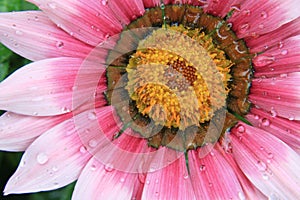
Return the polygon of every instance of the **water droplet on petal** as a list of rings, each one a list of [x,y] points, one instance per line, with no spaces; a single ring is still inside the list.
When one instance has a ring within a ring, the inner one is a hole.
[[[95,112],[89,112],[88,115],[88,119],[92,120],[96,120],[97,118],[97,116]]]
[[[94,171],[95,171],[97,167],[95,167],[97,166],[93,164],[92,166],[91,164],[91,170]]]
[[[277,113],[274,108],[275,107],[272,107],[270,113],[271,111],[271,116],[274,117],[278,116],[277,115]]]
[[[265,118],[263,119],[262,120],[262,125],[266,127],[267,127],[271,124],[270,123],[269,119]]]
[[[259,56],[255,59],[253,61],[256,66],[261,67],[269,65],[275,62],[275,57],[273,56],[267,56],[261,55]]]
[[[19,30],[17,30],[16,33],[16,35],[20,35],[19,36],[23,35],[23,32]]]
[[[271,153],[268,153],[267,157],[270,159],[272,159],[274,157],[273,153],[269,152]]]
[[[109,0],[102,0],[101,2],[103,6],[107,5],[108,1]]]
[[[150,183],[149,179],[148,181],[147,179],[146,184],[149,185]]]
[[[210,182],[208,186],[211,187],[213,186],[213,183]]]
[[[86,153],[87,151],[86,147],[85,146],[81,146],[80,149],[81,154],[82,153]]]
[[[262,11],[260,16],[264,19],[265,19],[269,16],[268,15],[266,11]]]
[[[206,166],[204,165],[200,165],[200,168],[199,168],[201,172],[202,172],[206,170]]]
[[[289,115],[288,119],[291,121],[296,119],[295,118],[293,115]]]
[[[189,176],[186,172],[183,176],[184,179],[188,179],[189,177]]]
[[[280,200],[280,199],[277,194],[274,193],[270,195],[268,199],[269,200]]]
[[[21,161],[20,163],[20,167],[24,167],[26,165],[26,161]]]
[[[125,182],[125,178],[122,177],[120,180],[120,182],[124,183]]]
[[[257,166],[259,171],[266,171],[267,167],[266,163],[264,163],[264,162],[259,160],[258,162],[257,160]]]
[[[282,50],[281,53],[281,55],[287,55],[288,54],[288,50],[284,49],[286,50]]]
[[[250,16],[251,12],[251,11],[247,9],[242,11],[242,15],[246,16]]]
[[[49,158],[48,158],[47,154],[43,153],[39,153],[36,158],[36,159],[39,164],[43,164],[47,163]]]
[[[265,172],[262,176],[263,179],[265,180],[269,180],[269,177]]]
[[[58,167],[57,166],[53,166],[52,169],[55,173],[56,172],[58,171]]]
[[[108,172],[112,172],[114,169],[112,164],[109,163],[105,165],[105,170]]]
[[[260,24],[257,26],[261,29],[264,29],[264,24]]]
[[[231,8],[232,9],[239,12],[241,9],[239,4],[235,4],[237,5],[232,5]]]
[[[160,6],[161,9],[165,9],[165,4],[163,3],[161,3]]]
[[[245,127],[242,125],[238,125],[237,130],[239,133],[244,133],[245,131]]]
[[[94,139],[93,139],[89,141],[89,146],[93,148],[97,146],[98,142]]]
[[[62,41],[58,41],[56,44],[56,46],[58,49],[62,49],[64,47],[64,43]]]
[[[241,192],[238,192],[238,196],[240,200],[246,200],[246,198],[243,192],[239,191]]]
[[[238,27],[238,31],[241,33],[245,33],[249,30],[250,26],[248,23],[244,23],[246,24],[243,24]]]

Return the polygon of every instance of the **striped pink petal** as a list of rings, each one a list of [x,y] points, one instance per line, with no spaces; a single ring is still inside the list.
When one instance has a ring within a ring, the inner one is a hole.
[[[82,60],[77,58],[53,58],[32,63],[18,70],[0,84],[1,95],[0,96],[0,109],[7,110],[22,114],[40,116],[46,116],[62,114],[70,111],[87,101],[90,97],[91,90],[97,87],[98,80],[101,80],[103,70],[105,69],[100,65],[89,62],[84,63],[84,69],[80,71],[80,85],[75,85],[75,81],[82,63]],[[60,71],[64,69],[63,73]]]
[[[152,199],[174,199],[191,200],[196,199],[195,192],[185,164],[185,159],[183,155],[175,161],[164,168],[157,171],[148,173],[144,182],[145,183],[143,193],[141,199],[145,200]],[[168,150],[171,151],[173,150]]]
[[[0,16],[0,39],[2,43],[15,52],[26,58],[34,61],[56,57],[86,57],[92,49],[92,47],[83,43],[72,37],[54,24],[45,14],[40,11],[27,11],[25,12],[1,13]]]
[[[201,153],[203,151],[207,151],[204,149],[200,149],[197,151],[189,151],[189,163],[191,175],[193,186],[197,199],[205,199],[209,200],[220,199],[243,199],[245,196],[240,184],[235,173],[232,168],[224,158],[218,150],[212,149],[204,158]]]
[[[76,131],[76,127],[73,120],[71,119],[56,126],[40,136],[40,137],[31,144],[24,154],[17,170],[7,183],[4,193],[6,194],[19,193],[25,193],[43,191],[56,189],[64,186],[74,181],[78,178],[81,171],[91,157],[83,145]],[[87,113],[83,113],[80,115],[84,115]]]
[[[107,5],[103,5],[101,1],[85,0],[71,1],[73,0],[66,0],[62,1],[58,0],[28,0],[35,4],[55,23],[60,27],[67,32],[72,36],[84,42],[91,45],[96,46],[110,36],[119,33],[122,29],[121,25],[114,15],[111,9]]]
[[[246,116],[247,118],[254,126],[259,127],[264,130],[267,131],[281,140],[287,144],[292,148],[299,153],[300,153],[300,122],[295,120],[290,120],[278,117],[275,109],[271,110],[270,114],[266,112],[265,111],[254,108],[252,110],[251,108],[251,113]]]
[[[72,117],[72,114],[68,114],[52,117],[37,117],[22,115],[14,114],[16,113],[7,112],[0,117],[0,126],[1,124],[0,133],[0,149],[6,151],[25,151],[32,142],[39,136],[56,125]]]
[[[298,35],[281,41],[274,47],[267,50],[263,53],[254,58],[253,61],[255,72],[255,77],[264,76],[284,75],[292,72],[298,72],[300,68],[300,36]]]
[[[299,189],[300,183],[299,167],[300,159],[299,155],[287,145],[273,135],[258,128],[252,127],[242,123],[239,123],[237,128],[232,129],[230,137],[232,142],[232,147],[234,158],[241,169],[251,182],[263,193],[269,198],[282,199],[298,199],[300,195]]]
[[[300,106],[299,102],[300,98],[300,90],[299,85],[297,85],[300,75],[299,71],[294,73],[286,74],[284,76],[278,77],[267,78],[263,79],[259,78],[252,80],[252,86],[250,92],[249,98],[255,105],[260,107],[265,110],[270,111],[275,110],[278,116],[284,117],[292,120],[296,119],[296,120],[300,119]]]
[[[251,0],[247,1],[243,1],[240,7],[240,11],[234,13],[234,14],[229,20],[229,22],[232,22],[234,31],[236,31],[238,37],[242,38],[251,36],[256,37],[263,34],[270,32],[291,21],[297,18],[300,14],[298,11],[299,6],[297,1],[289,0],[285,1],[277,0],[264,0],[258,1]]]
[[[92,199],[90,200],[111,199],[126,200],[130,199],[133,195],[133,190],[135,182],[137,179],[137,174],[132,174],[126,173],[115,170],[110,166],[103,164],[93,157],[87,164],[84,169],[79,178],[74,190],[72,198],[73,200]]]

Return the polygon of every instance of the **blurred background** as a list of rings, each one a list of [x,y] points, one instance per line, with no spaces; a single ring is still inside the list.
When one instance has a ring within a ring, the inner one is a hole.
[[[17,168],[19,162],[22,156],[22,153],[16,153],[6,152],[0,151],[0,200],[70,200],[74,186],[73,184],[61,189],[49,192],[42,192],[33,194],[11,195],[7,196],[3,196],[3,192],[5,185],[9,178],[14,172]],[[27,64],[31,62],[15,54],[9,50],[4,46],[0,43],[0,81],[19,68]],[[38,10],[35,6],[22,0],[0,0],[0,12],[8,12],[24,10]],[[0,111],[0,115],[4,113]]]

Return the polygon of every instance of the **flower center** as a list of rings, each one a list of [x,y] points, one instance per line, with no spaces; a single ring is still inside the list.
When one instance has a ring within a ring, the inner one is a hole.
[[[229,91],[227,84],[231,76],[229,74],[232,63],[224,57],[224,52],[214,47],[212,41],[203,34],[201,34],[199,29],[190,30],[181,26],[177,27],[168,27],[168,30],[163,29],[159,29],[155,31],[148,37],[140,42],[137,53],[133,54],[126,69],[127,71],[129,80],[126,88],[128,91],[131,99],[136,102],[136,106],[141,114],[149,116],[155,123],[169,128],[173,127],[183,130],[190,126],[195,125],[209,121],[216,110],[220,109],[226,105],[226,97]],[[213,81],[218,76],[210,71],[215,67],[221,75],[222,81]],[[171,46],[184,54],[179,55],[169,50]],[[208,89],[208,83],[213,88],[212,92]],[[184,37],[186,35],[193,39],[188,40]],[[197,65],[192,64],[193,61],[197,62]],[[206,80],[202,77],[206,75]],[[175,32],[170,31],[175,30]],[[143,47],[148,46],[148,48]]]
[[[117,43],[107,58],[108,67],[106,75],[107,79],[107,87],[106,98],[109,104],[114,106],[123,124],[123,129],[115,136],[117,137],[127,128],[131,128],[147,140],[149,145],[153,147],[166,146],[177,150],[184,151],[197,148],[209,143],[214,143],[224,135],[226,129],[230,128],[248,112],[250,105],[247,98],[252,76],[251,61],[248,50],[243,41],[236,37],[227,21],[204,13],[200,7],[196,7],[184,5],[170,5],[166,6],[148,9],[143,16],[128,25],[117,39]]]

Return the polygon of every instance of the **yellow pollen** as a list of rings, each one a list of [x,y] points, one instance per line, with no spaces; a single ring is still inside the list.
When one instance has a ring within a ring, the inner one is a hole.
[[[138,51],[132,56],[126,69],[128,73],[128,83],[126,87],[132,100],[136,102],[136,106],[141,114],[149,116],[155,123],[169,128],[174,127],[183,130],[190,126],[194,125],[199,126],[199,124],[210,120],[213,116],[215,111],[225,106],[226,101],[226,97],[229,91],[227,84],[230,77],[229,73],[232,63],[224,57],[224,52],[215,47],[210,38],[205,36],[203,33],[199,34],[199,30],[189,30],[179,25],[179,27],[169,27],[169,29],[193,39],[200,48],[197,50],[189,40],[179,38],[175,38],[176,43],[167,43],[168,39],[176,37],[167,33],[162,29],[155,31],[147,38],[139,44]],[[167,46],[173,46],[188,53],[180,55],[165,48]],[[222,80],[216,81],[218,76],[211,72],[212,67],[216,68]],[[199,51],[204,51],[206,57],[199,56]],[[189,51],[191,49],[198,51],[197,54]],[[205,58],[210,58],[210,61]]]

